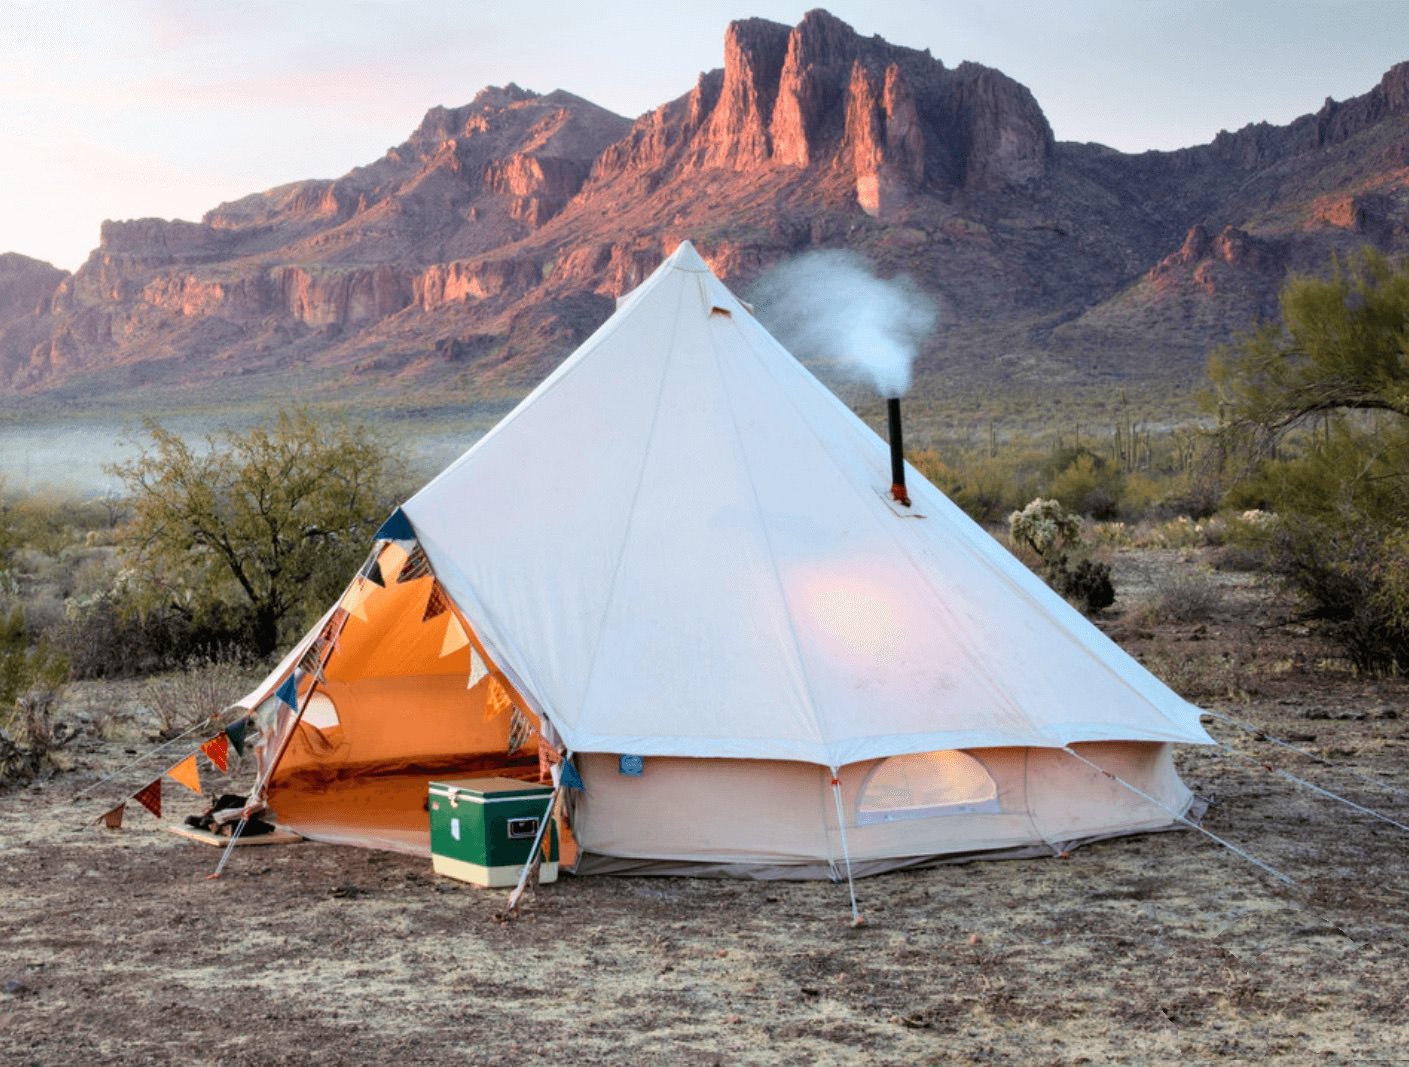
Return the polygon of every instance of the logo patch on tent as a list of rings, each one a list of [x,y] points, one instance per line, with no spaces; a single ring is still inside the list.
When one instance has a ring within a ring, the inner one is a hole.
[[[644,771],[644,757],[637,755],[620,754],[619,759],[619,773],[624,776],[641,777]]]

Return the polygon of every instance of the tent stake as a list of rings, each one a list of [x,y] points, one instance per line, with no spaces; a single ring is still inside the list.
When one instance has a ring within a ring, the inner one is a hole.
[[[839,830],[847,878],[852,916],[852,927],[860,927],[865,921],[859,911],[854,885],[852,865],[849,853],[839,781],[834,770],[831,783],[837,813]]]
[[[228,862],[238,839],[247,824],[249,818],[247,814],[241,816],[240,820],[233,831],[230,839],[214,872],[207,876],[207,880],[214,880],[219,878]]]

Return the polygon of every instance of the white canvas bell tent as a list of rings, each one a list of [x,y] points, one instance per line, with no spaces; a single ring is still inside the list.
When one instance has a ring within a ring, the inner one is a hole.
[[[281,824],[314,838],[425,851],[427,780],[471,773],[534,773],[539,744],[572,752],[585,789],[568,795],[580,870],[717,871],[758,876],[835,876],[845,841],[859,874],[963,854],[1060,850],[1076,840],[1169,827],[1193,800],[1172,766],[1172,744],[1209,742],[1197,709],[1174,694],[1053,592],[912,469],[910,508],[892,502],[888,446],[767,333],[684,242],[583,345],[486,436],[406,503],[384,530],[374,569],[243,704],[262,707],[267,801]],[[287,705],[307,706],[296,726]]]

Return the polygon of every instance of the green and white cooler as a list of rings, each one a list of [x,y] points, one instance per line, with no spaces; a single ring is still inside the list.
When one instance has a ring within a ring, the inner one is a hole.
[[[547,810],[552,787],[501,777],[483,777],[429,783],[430,832],[433,867],[437,873],[485,887],[509,887],[515,885],[530,854]],[[545,856],[539,868],[539,883],[549,883],[557,880],[559,855],[556,822],[550,818],[544,838]]]

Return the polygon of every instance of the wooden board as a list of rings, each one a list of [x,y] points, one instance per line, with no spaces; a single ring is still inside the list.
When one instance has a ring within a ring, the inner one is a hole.
[[[224,848],[230,844],[230,835],[219,835],[209,831],[183,825],[173,825],[165,827],[167,832],[204,844]],[[284,830],[275,830],[266,834],[247,836],[242,834],[235,843],[235,847],[255,846],[293,843],[304,840],[300,834]]]

